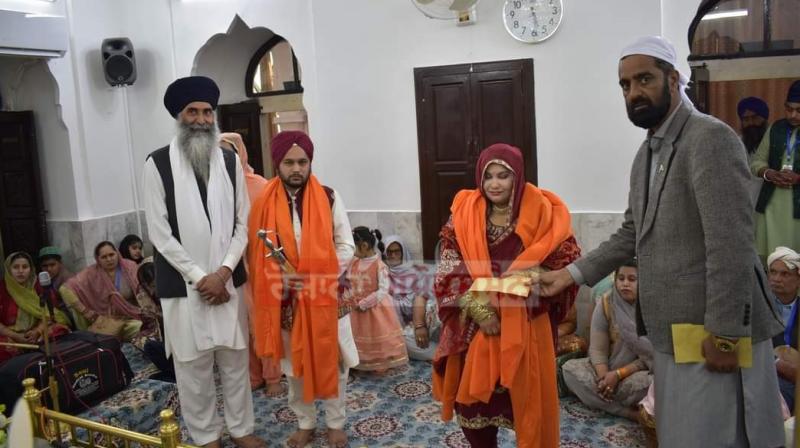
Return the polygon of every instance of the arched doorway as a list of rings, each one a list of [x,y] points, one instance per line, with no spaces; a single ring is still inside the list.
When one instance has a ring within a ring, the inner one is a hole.
[[[223,132],[236,132],[241,134],[247,148],[249,163],[257,174],[267,177],[272,175],[269,142],[273,134],[286,129],[308,130],[307,116],[303,103],[302,71],[290,43],[283,37],[264,27],[250,27],[237,15],[233,20],[227,33],[212,36],[197,53],[192,74],[210,76],[219,84],[221,94],[218,110],[218,121]]]

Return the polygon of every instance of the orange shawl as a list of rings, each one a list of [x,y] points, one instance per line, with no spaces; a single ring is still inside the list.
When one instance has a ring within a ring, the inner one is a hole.
[[[322,186],[314,175],[310,175],[303,193],[303,215],[301,244],[298,252],[285,187],[278,177],[269,181],[253,204],[249,220],[249,250],[248,257],[253,301],[252,318],[255,352],[260,357],[268,357],[277,361],[285,356],[281,330],[281,298],[283,294],[282,274],[276,260],[265,257],[264,243],[255,236],[259,229],[276,230],[277,236],[270,234],[272,240],[282,245],[285,256],[303,279],[303,289],[297,292],[294,304],[290,346],[293,375],[303,379],[303,400],[309,402],[338,396],[338,368],[339,360],[338,337],[338,264],[333,237],[332,215],[328,198]]]
[[[558,446],[558,432],[546,431],[541,423],[543,402],[557,403],[556,391],[541,390],[542,377],[552,376],[555,388],[554,358],[550,328],[548,316],[544,314],[530,320],[521,297],[500,294],[495,298],[499,313],[501,329],[499,336],[486,336],[480,330],[471,342],[462,367],[462,354],[448,356],[443,376],[434,371],[434,396],[443,403],[443,419],[448,420],[452,418],[455,400],[466,405],[478,402],[488,402],[498,382],[509,390],[513,409],[515,430],[519,446]],[[521,202],[521,208],[514,232],[521,238],[524,250],[513,262],[507,272],[527,269],[539,265],[572,234],[570,217],[567,207],[556,195],[526,183]],[[456,239],[464,261],[473,279],[493,276],[486,233],[486,201],[479,190],[463,190],[456,195],[451,210]],[[549,364],[553,364],[553,373],[544,371]]]

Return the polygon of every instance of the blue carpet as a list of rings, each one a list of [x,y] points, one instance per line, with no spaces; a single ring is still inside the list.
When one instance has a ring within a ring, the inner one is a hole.
[[[348,387],[347,426],[351,447],[469,447],[455,422],[442,423],[439,418],[439,405],[431,398],[430,364],[413,360],[409,366],[392,370],[382,377],[352,371]],[[134,349],[126,344],[124,350],[138,379],[126,390],[100,404],[82,416],[94,420],[103,419],[121,427],[152,434],[157,432],[159,410],[168,407],[180,413],[175,385],[146,379],[154,368]],[[645,446],[643,433],[635,423],[587,408],[573,397],[561,400],[560,422],[562,447],[632,448]],[[270,446],[280,446],[296,428],[296,417],[286,404],[286,397],[268,398],[260,388],[253,393],[256,421],[256,434],[268,441]],[[311,447],[326,447],[324,428],[324,416],[319,414],[320,428]],[[500,447],[515,447],[513,431],[500,430]],[[226,436],[223,441],[226,448],[234,446]],[[186,428],[182,425],[184,440],[190,442]],[[221,398],[217,407],[221,410]]]

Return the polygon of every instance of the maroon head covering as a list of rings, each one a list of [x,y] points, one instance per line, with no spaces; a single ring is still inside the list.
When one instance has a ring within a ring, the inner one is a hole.
[[[277,167],[291,148],[295,144],[302,148],[308,157],[310,161],[313,160],[314,146],[309,136],[301,131],[291,130],[281,132],[275,135],[271,141],[271,153],[274,167]]]
[[[485,195],[483,187],[483,179],[485,172],[489,165],[493,163],[501,165],[510,170],[514,175],[512,204],[512,219],[515,219],[519,213],[519,207],[526,182],[524,176],[524,163],[521,151],[516,147],[502,143],[496,143],[484,149],[480,154],[476,168],[476,182],[480,191]]]

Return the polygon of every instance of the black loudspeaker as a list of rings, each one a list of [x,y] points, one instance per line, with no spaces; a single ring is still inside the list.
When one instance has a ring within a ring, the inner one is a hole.
[[[122,38],[110,38],[104,39],[101,45],[101,52],[103,64],[103,68],[106,81],[112,86],[131,85],[136,81],[136,67],[133,46],[129,38],[120,37]]]

